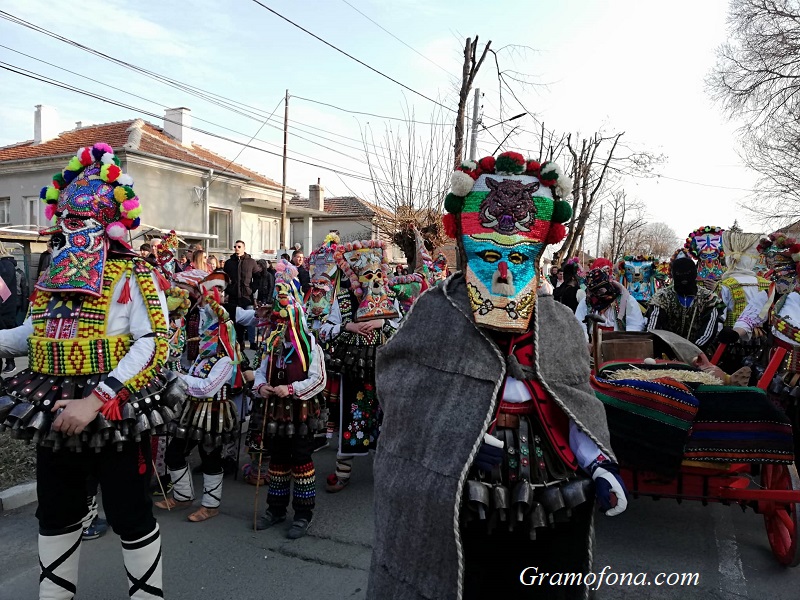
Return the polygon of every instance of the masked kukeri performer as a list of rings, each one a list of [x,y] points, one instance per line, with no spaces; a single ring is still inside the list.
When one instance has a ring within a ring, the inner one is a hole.
[[[187,373],[177,375],[186,385],[187,401],[179,419],[169,426],[174,435],[167,447],[165,459],[172,483],[172,496],[155,504],[161,509],[190,507],[194,499],[193,482],[186,458],[196,446],[199,450],[203,474],[203,491],[201,507],[187,517],[193,522],[201,522],[218,515],[221,500],[223,478],[222,447],[230,441],[239,422],[233,398],[243,387],[240,355],[237,347],[233,323],[221,302],[221,292],[228,283],[227,276],[220,270],[210,274],[203,280],[199,308],[199,351]]]
[[[339,236],[330,233],[325,239],[322,245],[309,256],[309,270],[311,285],[311,289],[306,300],[305,309],[309,327],[316,332],[327,320],[334,298],[338,293],[340,272],[336,263],[334,255],[335,246],[339,243]]]
[[[586,277],[586,299],[577,308],[575,315],[579,322],[584,323],[588,314],[595,314],[603,317],[604,321],[598,325],[606,331],[644,331],[645,321],[639,304],[622,284],[614,280],[612,275],[613,265],[608,259],[598,258],[593,262],[590,270]],[[590,330],[588,323],[584,328],[588,335]]]
[[[30,367],[5,383],[10,395],[0,399],[0,420],[17,436],[37,442],[37,479],[40,574],[40,598],[71,600],[76,592],[82,526],[94,517],[87,513],[86,478],[96,478],[102,490],[103,505],[109,522],[122,541],[124,560],[132,599],[162,598],[160,536],[147,492],[151,469],[149,432],[164,421],[159,392],[166,380],[160,370],[168,354],[165,282],[123,242],[129,230],[138,227],[141,209],[129,176],[123,174],[110,145],[99,143],[82,149],[41,193],[47,218],[54,222],[42,235],[53,235],[54,250],[51,264],[37,283],[28,318],[21,327],[0,332],[0,356],[28,355]]]
[[[543,572],[589,572],[592,567],[594,493],[609,516],[622,513],[627,503],[610,447],[605,411],[589,387],[589,357],[581,328],[571,311],[547,295],[537,295],[539,259],[546,245],[562,241],[571,211],[568,203],[559,199],[569,194],[571,183],[554,164],[525,161],[520,154],[509,152],[465,165],[452,176],[452,191],[446,199],[446,232],[456,239],[467,268],[422,295],[397,333],[378,354],[377,382],[385,421],[375,462],[375,538],[367,597],[409,600],[479,598],[585,598],[589,591],[583,584],[559,588],[522,586],[520,574],[531,565]]]
[[[266,416],[267,423],[260,425],[271,448],[271,457],[268,474],[267,512],[256,524],[259,530],[271,527],[285,520],[289,501],[291,482],[295,480],[292,492],[293,523],[288,533],[289,539],[297,539],[305,535],[312,521],[315,502],[315,470],[312,458],[315,433],[325,430],[327,419],[323,416],[319,398],[326,385],[325,365],[322,350],[307,327],[302,306],[295,298],[287,284],[279,283],[276,287],[276,296],[271,318],[271,330],[263,348],[263,354],[255,378],[254,391],[266,404],[266,410],[259,417]]]
[[[698,285],[697,276],[697,267],[692,259],[683,252],[679,252],[672,262],[671,267],[672,284],[659,289],[649,302],[646,316],[647,330],[659,329],[669,331],[686,339],[705,350],[715,338],[719,329],[722,310],[722,303],[716,293]]]
[[[727,248],[724,248],[723,239],[724,230],[720,227],[710,226],[704,226],[690,233],[684,244],[684,250],[697,261],[697,278],[699,283],[712,291],[716,289],[717,284],[725,270],[724,258]]]
[[[327,321],[319,331],[320,339],[332,346],[331,359],[328,368],[338,374],[339,412],[339,440],[336,471],[327,478],[326,492],[337,493],[349,484],[353,457],[366,454],[375,447],[380,427],[380,412],[375,390],[375,352],[398,327],[400,314],[399,307],[390,298],[387,286],[388,271],[383,242],[370,240],[336,245],[335,256],[339,267],[347,278],[342,278],[340,293],[336,296]]]

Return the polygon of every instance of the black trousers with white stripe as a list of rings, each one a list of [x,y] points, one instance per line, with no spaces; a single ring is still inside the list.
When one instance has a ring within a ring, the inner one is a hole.
[[[104,447],[99,453],[87,450],[79,452],[64,449],[54,452],[51,448],[37,447],[37,490],[38,502],[37,515],[41,533],[46,535],[79,523],[87,514],[87,484],[92,477],[99,482],[105,514],[111,527],[124,540],[138,540],[154,531],[156,524],[152,511],[152,503],[148,491],[152,468],[151,451],[149,436],[143,436],[140,442],[125,442],[119,452],[114,445]]]

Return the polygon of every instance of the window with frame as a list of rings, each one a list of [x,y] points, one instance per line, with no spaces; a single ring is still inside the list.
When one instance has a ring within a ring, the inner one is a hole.
[[[47,220],[44,214],[45,204],[38,196],[30,196],[22,198],[24,199],[26,225],[38,227],[42,227],[47,224]]]
[[[275,251],[278,247],[279,227],[279,219],[261,218],[259,219],[260,237],[260,248],[255,248],[252,250],[259,252],[265,252],[269,250]]]
[[[210,240],[210,245],[218,249],[229,250],[232,248],[231,234],[232,214],[231,210],[213,209],[209,209],[209,234],[218,236],[215,240]]]
[[[4,226],[11,224],[10,204],[10,197],[0,197],[0,225]]]

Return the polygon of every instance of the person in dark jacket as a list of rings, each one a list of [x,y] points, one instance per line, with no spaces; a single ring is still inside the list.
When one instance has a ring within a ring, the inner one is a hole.
[[[50,265],[52,257],[53,243],[51,238],[47,243],[47,248],[40,256],[38,265],[37,270],[37,280],[43,271],[47,270]]]
[[[227,308],[230,314],[236,314],[236,307],[249,308],[254,307],[254,295],[253,282],[254,276],[261,273],[261,268],[255,260],[245,252],[245,241],[237,240],[234,245],[234,253],[224,264],[223,269],[232,281],[226,290],[228,304]],[[236,324],[237,338],[243,346],[246,337],[246,327]]]
[[[575,313],[579,303],[577,295],[580,287],[577,275],[579,266],[575,263],[567,263],[563,270],[563,283],[555,289],[553,293],[555,300],[569,307]]]
[[[298,270],[298,277],[301,287],[302,292],[304,295],[311,289],[310,275],[308,270],[304,265],[304,253],[300,250],[295,250],[292,255],[292,264],[296,266]]]
[[[17,285],[16,261],[1,241],[0,244],[0,276],[10,292],[10,296],[0,304],[0,330],[11,329],[16,328],[16,315],[19,296]],[[14,371],[16,367],[14,358],[7,358],[2,373],[9,373]]]
[[[254,279],[254,286],[257,300],[260,305],[270,304],[274,293],[275,281],[274,270],[271,270],[267,260],[261,259],[256,262],[260,266],[261,271]]]

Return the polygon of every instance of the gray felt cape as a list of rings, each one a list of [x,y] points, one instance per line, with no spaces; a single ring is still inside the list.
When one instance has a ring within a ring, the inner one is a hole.
[[[377,389],[384,416],[374,467],[375,489],[375,535],[367,597],[372,600],[461,600],[464,564],[459,527],[459,515],[462,493],[470,466],[493,417],[499,392],[507,373],[520,377],[520,366],[514,359],[510,365],[505,355],[473,319],[463,276],[458,273],[421,295],[396,334],[377,354]],[[535,333],[534,375],[574,422],[612,458],[605,412],[589,385],[589,355],[582,330],[571,311],[548,295],[538,295],[532,323]]]

